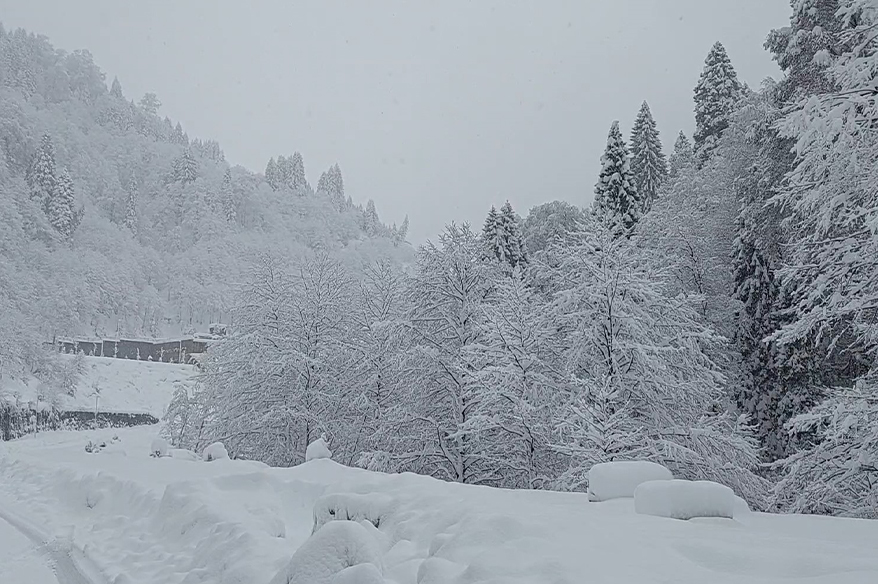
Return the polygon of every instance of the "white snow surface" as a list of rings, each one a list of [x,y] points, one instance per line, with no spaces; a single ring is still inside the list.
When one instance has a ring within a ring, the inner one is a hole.
[[[167,441],[163,438],[158,437],[154,438],[150,446],[150,453],[152,456],[161,457],[169,456],[170,447]]]
[[[309,444],[306,449],[305,460],[308,462],[319,459],[332,459],[332,453],[325,439],[321,437]]]
[[[7,583],[50,584],[58,584],[52,569],[48,565],[46,555],[40,551],[36,545],[7,522],[0,518],[0,582]]]
[[[109,357],[99,357],[83,356],[83,372],[76,384],[73,397],[65,394],[56,396],[57,404],[61,409],[93,411],[95,407],[95,394],[97,393],[97,408],[103,412],[148,413],[160,419],[178,386],[189,381],[197,372],[194,366],[166,363],[120,359]],[[0,384],[0,396],[10,401],[25,404],[31,402],[38,406],[37,396],[41,393],[48,393],[35,378],[21,379],[6,375]],[[74,359],[73,355],[60,354],[61,359]]]
[[[622,498],[629,498],[634,497],[635,489],[644,482],[658,480],[671,480],[673,476],[670,470],[657,463],[645,461],[615,461],[596,464],[588,472],[588,489],[589,499],[596,502]]]
[[[668,480],[647,481],[637,487],[634,497],[635,511],[640,514],[677,519],[688,519],[700,517],[734,518],[737,505],[735,493],[729,487],[709,481]]]
[[[743,512],[732,520],[711,518],[676,521],[636,513],[631,498],[592,503],[586,494],[504,490],[448,483],[412,474],[390,475],[349,468],[330,460],[315,460],[293,468],[274,469],[253,461],[231,460],[209,463],[172,457],[150,458],[149,447],[159,428],[141,427],[91,432],[52,432],[0,444],[0,499],[48,533],[64,536],[102,568],[106,582],[133,584],[232,584],[282,582],[293,572],[311,575],[314,582],[384,582],[402,584],[471,584],[500,582],[518,584],[616,583],[735,584],[751,583],[866,584],[878,583],[878,521]],[[313,533],[316,507],[325,508],[334,493],[351,517],[366,517],[381,505],[379,527],[368,521],[327,521]],[[114,433],[120,437],[114,448],[88,455],[82,447],[87,440],[109,442]]]

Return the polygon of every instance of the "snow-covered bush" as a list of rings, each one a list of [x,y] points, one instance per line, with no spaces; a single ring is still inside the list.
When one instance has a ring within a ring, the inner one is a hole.
[[[172,448],[168,450],[168,456],[176,459],[190,461],[197,461],[202,459],[198,455],[190,450],[177,448]]]
[[[671,471],[659,464],[646,461],[614,461],[595,465],[588,471],[588,493],[590,501],[605,501],[618,498],[627,498],[634,497],[635,490],[641,484],[648,481],[667,480],[674,479]]]
[[[676,479],[672,480],[648,481],[638,486],[634,495],[635,512],[642,514],[683,520],[698,517],[712,517],[733,518],[738,504],[734,492],[726,486],[710,481],[692,481]]]
[[[334,493],[323,496],[315,502],[313,510],[314,523],[312,532],[315,532],[328,522],[341,520],[360,521],[367,521],[378,528],[392,507],[392,499],[388,496],[376,493],[365,494],[343,493]]]
[[[270,584],[333,584],[335,576],[347,568],[364,564],[371,564],[380,575],[383,571],[380,550],[376,541],[361,524],[351,521],[334,521],[327,524],[315,533],[296,550],[288,565],[277,574]],[[358,575],[373,577],[372,570],[367,569]],[[343,582],[350,582],[348,575],[341,576]]]
[[[332,453],[326,441],[322,436],[307,446],[305,456],[305,462],[318,459],[332,459]]]
[[[219,460],[228,459],[230,458],[228,452],[225,447],[221,442],[215,442],[205,447],[202,454],[202,458],[205,462],[209,462]]]
[[[169,456],[169,444],[165,439],[161,438],[155,438],[152,442],[150,448],[150,456],[158,458],[163,457]]]

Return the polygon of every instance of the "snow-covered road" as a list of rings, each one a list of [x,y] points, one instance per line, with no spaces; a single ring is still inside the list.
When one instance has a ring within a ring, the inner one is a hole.
[[[55,584],[104,584],[96,571],[82,567],[85,559],[74,549],[48,537],[35,526],[4,506],[0,504],[0,583]]]

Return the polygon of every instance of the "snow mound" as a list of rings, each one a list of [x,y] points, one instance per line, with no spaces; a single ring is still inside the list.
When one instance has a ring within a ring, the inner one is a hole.
[[[203,451],[202,457],[204,461],[209,462],[217,460],[230,459],[229,455],[224,445],[220,442],[216,442],[207,446]]]
[[[170,448],[168,443],[165,439],[161,438],[155,438],[152,442],[150,448],[150,455],[157,458],[169,456],[169,452]]]
[[[314,524],[312,532],[316,532],[327,523],[340,520],[353,521],[367,521],[375,527],[379,527],[391,508],[392,499],[388,496],[376,493],[366,494],[342,493],[332,493],[319,498],[314,505]]]
[[[589,500],[597,502],[620,498],[629,498],[634,497],[635,491],[639,485],[648,481],[660,481],[674,479],[671,471],[662,465],[646,461],[616,461],[596,464],[588,472],[588,492]]]
[[[311,443],[307,446],[305,458],[306,462],[318,459],[332,459],[332,453],[325,439],[321,437]]]
[[[361,582],[366,583],[384,581],[374,579],[376,573],[380,579],[382,571],[381,555],[377,543],[364,526],[352,521],[334,521],[327,524],[308,539],[297,549],[287,566],[272,579],[271,584],[323,584]],[[344,570],[363,564],[371,564],[374,569],[361,568],[353,573],[341,574]],[[361,577],[368,577],[372,579],[357,579]]]
[[[384,584],[386,582],[378,568],[373,564],[359,564],[345,569],[337,573],[331,580],[332,584]]]
[[[733,518],[735,510],[738,505],[735,494],[729,487],[709,481],[666,480],[644,482],[636,488],[634,499],[636,513],[684,520],[699,517],[710,517]]]
[[[168,456],[176,459],[190,461],[197,461],[201,460],[199,456],[195,453],[189,450],[185,449],[175,448],[171,448],[168,452]]]

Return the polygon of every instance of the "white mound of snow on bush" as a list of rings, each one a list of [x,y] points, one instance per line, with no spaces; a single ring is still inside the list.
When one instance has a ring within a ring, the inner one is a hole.
[[[332,453],[325,439],[321,437],[309,444],[306,449],[305,460],[308,461],[319,459],[332,459]]]
[[[191,461],[198,461],[202,459],[195,453],[191,451],[186,449],[176,448],[171,448],[168,452],[168,456],[175,459]]]
[[[150,448],[150,455],[157,458],[161,457],[165,457],[169,456],[170,447],[166,439],[160,438],[155,438],[152,442]]]
[[[670,470],[659,464],[646,461],[616,461],[596,464],[588,472],[588,490],[589,500],[597,502],[620,498],[630,498],[634,496],[635,490],[640,484],[648,481],[671,480],[673,476]]]
[[[220,442],[215,442],[204,448],[202,455],[203,461],[209,462],[219,460],[230,459],[229,455],[224,445]]]
[[[339,582],[362,582],[354,576],[371,576],[376,571],[381,578],[381,554],[376,541],[361,524],[351,521],[333,521],[324,526],[301,545],[293,555],[288,565],[272,580],[270,584],[331,584],[337,575],[346,569],[363,564],[372,564],[375,570],[363,569],[355,573],[341,576]]]
[[[683,520],[698,517],[710,517],[733,518],[737,504],[735,493],[729,487],[710,481],[661,480],[645,482],[637,487],[634,498],[636,513]]]
[[[380,526],[384,518],[391,508],[392,500],[389,496],[376,493],[365,494],[343,493],[333,493],[319,498],[314,506],[314,533],[330,521],[344,520],[355,521],[367,521],[376,527]]]
[[[385,584],[385,580],[380,571],[374,564],[369,563],[365,564],[360,564],[346,568],[334,575],[331,581],[332,584]]]

